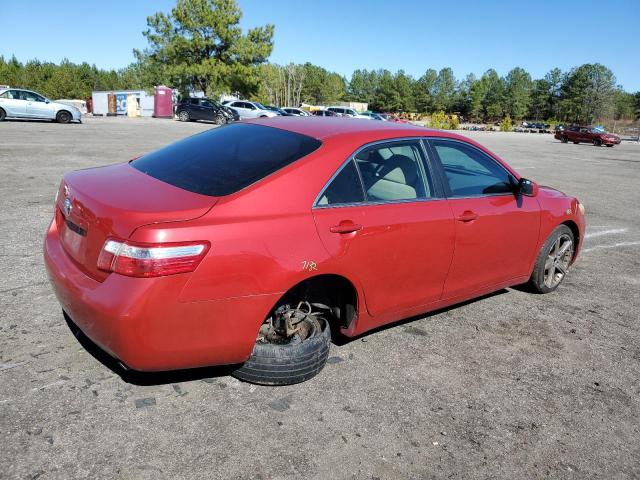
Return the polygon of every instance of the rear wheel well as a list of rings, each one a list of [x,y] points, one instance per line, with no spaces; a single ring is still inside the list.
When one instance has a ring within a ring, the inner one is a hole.
[[[329,306],[332,313],[328,319],[333,332],[337,333],[342,328],[348,327],[356,319],[358,308],[358,294],[353,284],[343,276],[332,274],[325,274],[306,279],[289,289],[279,300],[270,313],[270,316],[278,306],[288,303],[292,305],[300,301],[305,300],[311,303],[319,303]]]

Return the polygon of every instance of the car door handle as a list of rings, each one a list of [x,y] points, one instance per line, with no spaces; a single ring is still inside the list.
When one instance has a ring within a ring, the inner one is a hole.
[[[330,232],[335,233],[343,234],[352,233],[360,230],[363,228],[362,225],[355,224],[351,222],[341,222],[340,224],[330,227]]]
[[[470,222],[476,220],[479,216],[474,212],[467,210],[457,217],[457,220],[463,222]]]

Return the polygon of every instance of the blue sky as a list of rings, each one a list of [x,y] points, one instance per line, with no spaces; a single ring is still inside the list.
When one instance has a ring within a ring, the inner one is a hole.
[[[280,63],[308,61],[349,77],[356,68],[386,68],[394,72],[400,69],[418,78],[427,68],[451,67],[459,80],[471,72],[478,75],[493,66],[502,76],[515,66],[522,66],[537,79],[556,66],[564,70],[585,63],[601,62],[613,71],[619,83],[628,91],[640,91],[640,2],[636,0],[592,1],[553,0],[515,1],[464,0],[431,2],[418,0],[308,0],[239,0],[244,16],[241,24],[246,28],[272,22],[276,26],[275,47],[270,61]],[[175,0],[99,0],[70,1],[33,0],[29,2],[0,0],[1,21],[0,36],[0,54],[9,57],[14,54],[22,61],[33,58],[58,62],[65,57],[75,62],[87,61],[103,68],[121,68],[133,61],[132,48],[144,48],[146,42],[141,33],[146,27],[146,17],[158,10],[169,11]]]

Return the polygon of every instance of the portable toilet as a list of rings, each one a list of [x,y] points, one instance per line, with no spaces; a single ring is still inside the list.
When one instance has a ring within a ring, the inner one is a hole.
[[[139,100],[137,96],[133,94],[127,94],[127,117],[139,117],[140,113]]]
[[[154,93],[154,117],[159,118],[173,118],[173,108],[172,89],[164,86],[156,86]]]

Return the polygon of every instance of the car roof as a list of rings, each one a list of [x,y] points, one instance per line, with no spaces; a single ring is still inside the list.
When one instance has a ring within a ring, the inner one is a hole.
[[[459,139],[469,141],[465,137],[452,133],[440,130],[431,129],[411,124],[403,124],[383,122],[370,122],[352,118],[340,117],[335,118],[319,117],[310,118],[290,117],[277,117],[275,118],[264,118],[249,120],[247,122],[286,130],[313,137],[320,140],[325,140],[335,137],[350,134],[357,134],[380,139],[398,137],[429,136],[439,136]]]

